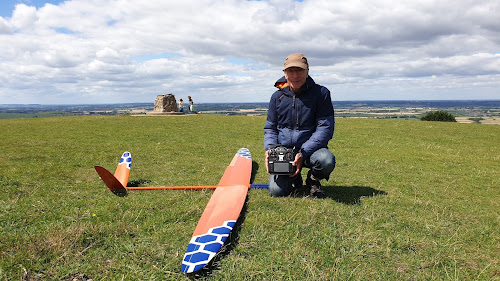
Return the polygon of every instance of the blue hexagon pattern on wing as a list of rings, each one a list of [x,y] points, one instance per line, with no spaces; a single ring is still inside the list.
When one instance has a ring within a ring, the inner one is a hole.
[[[226,221],[222,226],[211,228],[207,233],[192,237],[185,254],[181,267],[181,271],[185,273],[191,273],[202,268],[215,256],[222,246],[236,223],[236,221],[232,220],[230,221]]]

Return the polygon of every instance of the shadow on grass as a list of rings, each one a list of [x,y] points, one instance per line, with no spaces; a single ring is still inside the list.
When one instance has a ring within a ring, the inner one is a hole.
[[[138,179],[140,180],[130,181],[128,182],[127,187],[138,187],[142,184],[146,184],[151,182],[150,180]]]
[[[348,205],[353,205],[360,204],[362,198],[384,195],[387,195],[387,192],[369,187],[363,186],[325,186],[323,187],[326,197],[321,199],[331,199],[337,202],[342,203]],[[304,187],[297,190],[292,193],[291,197],[306,197],[310,196],[308,188]],[[253,183],[256,175],[259,170],[259,164],[253,160],[252,165],[251,185]]]
[[[248,196],[247,196],[241,212],[239,217],[235,225],[229,235],[224,244],[214,258],[204,267],[199,271],[192,273],[186,275],[191,280],[195,280],[208,277],[212,275],[214,270],[220,270],[220,261],[230,254],[234,248],[236,248],[239,242],[240,232],[247,213],[248,205]]]
[[[383,195],[387,195],[387,192],[369,187],[361,186],[326,186],[324,189],[327,197],[333,200],[344,204],[351,205],[360,204],[362,199],[366,197],[370,197]]]
[[[253,184],[255,179],[255,177],[258,172],[260,167],[258,163],[256,161],[252,161],[252,170],[251,175],[250,184]]]
[[[331,199],[337,202],[342,203],[348,205],[353,205],[360,204],[363,198],[383,195],[387,195],[387,192],[375,189],[370,187],[360,186],[323,186],[323,190],[325,191],[325,197],[320,199]],[[304,187],[293,194],[294,197],[306,197],[310,196],[308,190]]]

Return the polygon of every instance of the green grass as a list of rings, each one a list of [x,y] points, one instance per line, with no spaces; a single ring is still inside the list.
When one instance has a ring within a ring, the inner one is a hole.
[[[243,219],[226,252],[201,279],[214,280],[500,280],[500,126],[413,121],[339,118],[330,148],[337,157],[337,167],[329,181],[324,183],[328,199],[316,199],[305,197],[271,198],[266,190],[250,190]],[[216,185],[237,149],[249,147],[258,170],[254,183],[267,183],[263,153],[263,117],[197,116],[147,117],[116,116],[102,117],[70,117],[0,120],[0,280],[186,280],[197,278],[180,273],[180,264],[193,231],[213,191],[136,191],[123,198],[117,197],[107,190],[93,169],[93,165],[101,165],[113,171],[122,152],[128,150],[133,154],[133,166],[130,181],[155,185]]]
[[[0,111],[0,120],[3,119],[7,119],[26,118],[36,118],[55,117],[68,116],[68,113],[67,113],[60,111],[51,111],[49,112],[44,112],[24,113],[1,113]]]

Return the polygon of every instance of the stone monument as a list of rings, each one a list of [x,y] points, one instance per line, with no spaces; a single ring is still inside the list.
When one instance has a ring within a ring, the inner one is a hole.
[[[183,112],[179,112],[175,95],[171,94],[167,94],[165,95],[158,95],[156,98],[153,112],[149,112],[146,114],[153,115],[171,115],[184,114]]]

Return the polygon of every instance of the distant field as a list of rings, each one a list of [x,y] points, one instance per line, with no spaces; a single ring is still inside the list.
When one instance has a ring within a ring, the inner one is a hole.
[[[213,191],[135,191],[122,198],[110,194],[92,167],[99,164],[113,171],[122,152],[131,151],[133,158],[130,182],[137,185],[213,185],[217,183],[235,152],[242,146],[252,151],[255,169],[254,183],[267,183],[263,153],[263,127],[266,117],[207,115],[202,114],[181,117],[89,116],[0,120],[0,191],[0,280],[203,280],[500,280],[500,126],[431,122],[412,122],[394,119],[367,119],[337,118],[335,136],[329,147],[337,157],[337,166],[329,182],[324,182],[327,199],[315,199],[299,195],[287,198],[271,198],[266,190],[250,190],[240,225],[224,252],[203,276],[186,276],[180,272],[181,261],[192,233]]]
[[[474,123],[487,124],[500,125],[500,117],[456,117],[457,122],[462,123]]]

